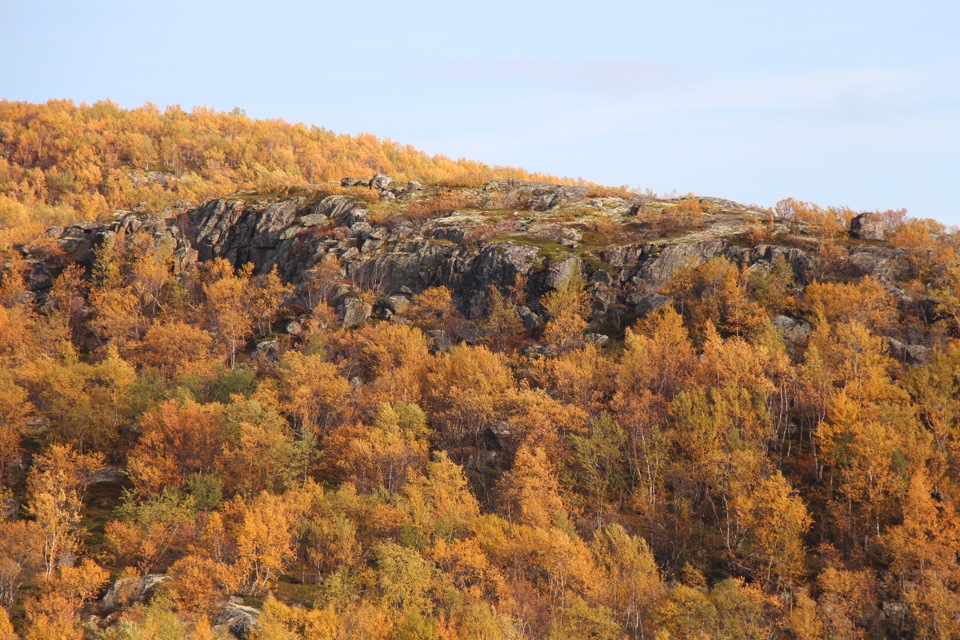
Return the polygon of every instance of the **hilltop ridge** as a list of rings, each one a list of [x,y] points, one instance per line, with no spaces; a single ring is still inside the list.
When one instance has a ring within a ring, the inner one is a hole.
[[[198,261],[222,258],[238,269],[250,262],[254,274],[264,275],[275,268],[283,280],[296,286],[296,299],[304,303],[322,264],[335,269],[339,284],[333,301],[348,327],[372,317],[386,319],[392,315],[392,296],[413,296],[432,287],[448,287],[459,310],[467,320],[480,320],[487,312],[491,287],[506,292],[520,276],[533,309],[525,308],[525,320],[532,330],[543,323],[543,310],[536,301],[565,285],[576,272],[585,279],[593,331],[620,337],[624,328],[672,299],[662,291],[676,273],[720,257],[751,273],[769,273],[779,261],[788,266],[799,288],[818,279],[874,277],[895,294],[905,313],[933,314],[933,301],[901,287],[908,253],[884,241],[888,233],[881,214],[849,215],[845,229],[830,228],[835,237],[825,238],[821,225],[812,220],[788,219],[771,211],[711,197],[661,198],[615,189],[498,179],[473,188],[396,182],[382,173],[365,182],[346,177],[339,186],[296,188],[285,195],[243,192],[161,214],[116,211],[112,221],[50,228],[41,240],[21,248],[32,267],[27,283],[39,295],[49,289],[64,266],[73,261],[91,269],[98,247],[111,238],[149,232],[180,273]],[[801,322],[782,315],[778,322],[792,326]],[[359,304],[356,292],[370,291],[367,301]],[[55,243],[60,257],[44,253]],[[897,334],[896,339],[909,341],[918,337]]]

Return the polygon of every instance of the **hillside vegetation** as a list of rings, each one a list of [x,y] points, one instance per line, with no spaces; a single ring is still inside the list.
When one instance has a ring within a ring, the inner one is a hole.
[[[492,167],[476,162],[427,155],[421,151],[370,135],[339,135],[323,128],[289,124],[281,120],[253,120],[239,109],[226,113],[198,107],[188,112],[175,105],[162,110],[153,104],[127,111],[108,101],[78,106],[71,101],[50,101],[44,105],[0,100],[0,243],[28,241],[49,226],[96,219],[116,209],[129,209],[142,203],[151,211],[160,211],[178,202],[198,204],[207,199],[249,188],[264,193],[354,176],[368,176],[382,170],[398,179],[477,184],[493,178],[556,179],[506,167]]]
[[[182,171],[211,186],[230,171],[240,185],[265,189],[178,207],[181,182],[142,184],[155,203],[51,231],[0,252],[0,639],[162,638],[341,639],[737,639],[957,638],[960,627],[960,236],[931,221],[905,219],[902,212],[851,212],[788,199],[767,211],[713,198],[662,199],[625,190],[484,178],[489,168],[408,153],[423,164],[395,173],[425,184],[326,185],[313,173],[296,183],[241,182],[241,168],[205,173],[195,156]],[[56,196],[16,190],[61,171],[27,166],[30,153],[4,135],[9,210],[33,216],[108,195],[70,187]],[[231,115],[6,104],[6,108],[46,113],[105,114],[163,122],[234,122],[280,134],[300,129]],[[88,156],[100,172],[135,175],[117,159],[116,170],[92,140],[56,157]],[[366,179],[389,165],[362,166],[333,154],[325,170]]]

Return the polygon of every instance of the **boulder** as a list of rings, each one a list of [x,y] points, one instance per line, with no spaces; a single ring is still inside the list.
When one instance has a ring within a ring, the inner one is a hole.
[[[387,298],[385,305],[392,313],[403,313],[410,307],[411,303],[410,299],[408,297],[400,295],[395,295]]]
[[[407,183],[406,190],[409,192],[422,190],[423,186],[420,182],[416,181],[410,181]]]
[[[482,336],[475,322],[469,321],[457,322],[453,329],[453,335],[457,342],[464,342],[468,344],[475,344],[479,342]]]
[[[357,184],[357,180],[353,178],[349,177],[343,177],[339,184],[343,187],[351,187]]]
[[[785,332],[792,331],[799,331],[805,335],[810,333],[812,329],[811,325],[804,320],[784,315],[779,315],[771,317],[771,324]]]
[[[373,229],[372,225],[365,221],[359,221],[350,226],[350,236],[357,238],[366,238],[372,233]]]
[[[232,634],[240,640],[244,640],[250,636],[252,631],[258,626],[258,619],[260,615],[260,610],[246,606],[232,600],[226,604],[217,617],[217,624],[225,626]]]
[[[343,316],[342,325],[347,328],[358,326],[367,320],[372,314],[373,309],[372,305],[353,295],[349,295],[344,297],[341,303],[341,312]]]
[[[427,336],[431,342],[431,352],[435,353],[448,351],[453,345],[453,343],[446,331],[439,329],[425,331]]]
[[[321,213],[313,213],[301,217],[299,222],[302,227],[312,227],[321,225],[328,220],[327,216]]]
[[[810,333],[812,332],[812,326],[804,320],[784,315],[779,315],[771,317],[771,323],[781,331],[785,342],[794,347],[800,347],[806,344]]]
[[[159,585],[169,580],[169,576],[158,574],[148,574],[143,576],[120,578],[111,585],[101,601],[101,606],[105,612],[111,612],[135,603],[140,603],[148,601]]]
[[[280,357],[279,344],[275,338],[270,340],[264,340],[256,344],[252,354],[255,359],[261,359],[268,362],[278,362]]]
[[[609,342],[609,336],[604,334],[594,333],[588,333],[583,337],[587,342],[591,343],[598,347],[602,347]]]
[[[528,307],[522,305],[517,312],[527,330],[533,330],[539,328],[542,324],[541,318]]]
[[[667,304],[671,300],[670,296],[655,293],[641,297],[636,304],[635,311],[638,316],[644,317]]]
[[[393,181],[393,179],[385,174],[379,173],[374,175],[368,183],[370,187],[376,190],[382,190],[387,188]]]
[[[884,240],[886,235],[886,229],[881,214],[874,212],[866,212],[856,216],[851,220],[850,227],[850,232],[854,237],[866,240]]]
[[[931,349],[922,345],[909,345],[891,337],[885,337],[891,355],[903,363],[911,365],[920,365],[925,363],[930,357]]]
[[[549,266],[545,280],[545,286],[549,289],[558,290],[569,284],[573,278],[581,270],[581,262],[579,258],[571,255]]]
[[[343,220],[352,211],[358,208],[358,201],[352,197],[337,195],[332,195],[324,198],[311,207],[310,213],[321,214],[329,218],[333,219],[339,224],[346,224],[348,227],[353,220]]]

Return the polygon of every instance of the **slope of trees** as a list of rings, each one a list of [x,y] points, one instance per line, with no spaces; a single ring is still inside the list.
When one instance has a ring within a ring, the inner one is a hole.
[[[624,342],[601,349],[584,340],[588,297],[580,276],[542,299],[547,325],[529,332],[516,318],[523,284],[490,296],[490,320],[479,323],[480,341],[437,352],[423,331],[458,320],[446,289],[426,290],[394,321],[338,329],[327,290],[318,292],[297,336],[272,332],[292,292],[275,278],[215,260],[178,276],[135,234],[103,247],[91,275],[65,271],[42,309],[26,304],[19,261],[7,253],[0,292],[0,459],[4,510],[0,526],[0,634],[37,638],[217,637],[219,613],[232,596],[262,609],[253,638],[951,638],[960,635],[960,347],[957,335],[952,237],[939,240],[907,228],[897,232],[910,287],[926,287],[940,312],[920,322],[903,314],[887,289],[875,279],[828,279],[801,288],[782,261],[761,281],[721,258],[677,273],[665,290],[675,299],[627,330]],[[152,573],[167,576],[146,603],[134,597],[107,619],[99,599],[110,580],[129,585]],[[892,358],[885,335],[907,327],[937,346],[924,365],[905,366]],[[789,345],[769,320],[786,305],[813,325],[809,337]],[[278,340],[273,352],[250,348],[264,336]]]
[[[95,219],[115,209],[130,209],[142,203],[152,212],[180,202],[198,203],[243,189],[272,192],[351,176],[364,179],[383,171],[398,179],[475,184],[494,178],[554,178],[505,167],[491,167],[480,163],[435,156],[369,134],[339,135],[325,129],[275,120],[253,120],[237,109],[229,113],[198,107],[188,112],[176,105],[163,110],[152,104],[128,111],[109,101],[77,105],[68,100],[34,104],[0,100],[0,243],[29,241],[48,226]]]
[[[39,300],[26,291],[27,266],[10,243],[32,237],[44,225],[84,219],[143,202],[152,210],[245,188],[273,191],[382,170],[397,177],[472,183],[494,176],[530,178],[523,172],[431,157],[387,142],[203,110],[158,109],[1,102],[0,112],[0,638],[228,638],[223,611],[260,611],[248,638],[385,639],[958,638],[960,627],[960,241],[936,223],[885,213],[887,278],[857,277],[841,231],[852,212],[786,199],[769,213],[819,253],[815,267],[802,279],[783,257],[748,268],[720,257],[676,271],[659,292],[670,299],[600,347],[595,340],[590,282],[577,272],[536,301],[520,276],[513,286],[489,291],[487,316],[474,322],[475,340],[448,345],[438,338],[468,325],[442,286],[410,295],[392,316],[343,329],[334,309],[338,290],[350,285],[335,258],[325,259],[299,291],[267,273],[215,259],[179,270],[146,233],[121,233],[101,245],[90,270],[70,264]],[[657,216],[702,228],[707,213],[693,200]],[[417,203],[413,216],[430,217],[462,205],[440,199]],[[532,329],[519,313],[532,306],[545,323]],[[772,225],[751,232],[756,243],[772,241]],[[365,302],[377,292],[353,290]]]

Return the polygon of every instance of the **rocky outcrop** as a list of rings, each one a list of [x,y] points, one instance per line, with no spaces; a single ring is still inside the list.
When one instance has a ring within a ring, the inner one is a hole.
[[[228,629],[230,633],[240,640],[244,640],[249,637],[258,624],[258,620],[261,613],[259,609],[243,605],[233,599],[224,606],[219,614],[216,621],[218,625],[222,625]]]
[[[850,224],[850,232],[855,237],[866,240],[884,240],[886,235],[886,228],[883,220],[881,214],[874,212],[866,212],[853,217]]]
[[[132,604],[145,602],[149,600],[160,585],[169,580],[169,576],[158,574],[148,574],[143,576],[120,578],[111,585],[101,601],[102,610],[108,613],[128,606]]]
[[[33,293],[42,295],[51,288],[55,279],[69,264],[75,263],[88,268],[95,262],[96,252],[103,245],[114,241],[118,235],[140,233],[152,236],[155,248],[161,256],[173,263],[175,273],[180,273],[196,262],[199,256],[182,230],[173,220],[145,213],[117,212],[113,221],[108,223],[82,222],[64,227],[52,227],[35,241],[21,248],[24,259],[31,267],[27,280],[27,286]]]
[[[456,201],[473,202],[465,208],[423,219],[403,215],[404,208],[443,194],[442,188],[411,183],[397,190],[388,176],[378,175],[366,183],[354,181],[358,196],[306,192],[284,199],[259,198],[251,193],[216,199],[172,218],[120,211],[112,221],[51,228],[40,240],[21,249],[31,267],[27,286],[41,298],[68,263],[92,266],[97,248],[124,234],[145,233],[153,237],[156,248],[182,271],[195,261],[223,258],[238,266],[251,262],[259,274],[276,267],[281,278],[295,285],[304,284],[308,271],[329,256],[338,259],[343,279],[353,284],[351,295],[338,295],[335,301],[345,326],[356,326],[374,316],[386,319],[403,312],[412,295],[432,286],[448,286],[465,317],[477,318],[485,312],[489,286],[505,289],[524,276],[530,305],[522,319],[529,328],[542,324],[542,310],[536,302],[545,292],[563,287],[579,269],[593,298],[594,315],[642,316],[668,302],[660,291],[677,270],[722,256],[745,266],[769,267],[781,260],[790,265],[799,284],[811,281],[817,274],[818,256],[799,247],[774,244],[744,245],[743,236],[766,219],[763,214],[724,200],[706,200],[714,210],[705,224],[665,236],[645,227],[633,212],[641,199],[647,208],[657,203],[644,196],[633,199],[594,195],[586,188],[497,180],[477,189],[455,191]],[[893,282],[900,254],[888,247],[855,245],[847,248],[849,269]],[[378,194],[363,195],[366,186],[390,190],[398,200],[378,205],[376,216],[370,212]],[[372,303],[355,296],[360,288],[372,291],[378,299]],[[858,233],[871,233],[871,218],[862,217]]]

